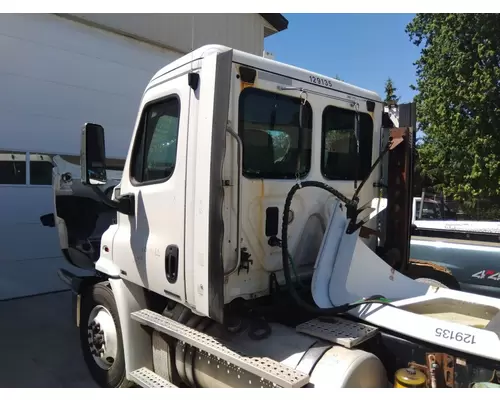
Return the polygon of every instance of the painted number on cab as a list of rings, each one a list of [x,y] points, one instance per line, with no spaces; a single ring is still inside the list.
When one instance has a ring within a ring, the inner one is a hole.
[[[471,344],[476,344],[475,337],[475,335],[455,331],[446,329],[438,328],[436,328],[435,332],[435,336],[440,337],[444,339]]]
[[[312,76],[313,75],[309,76],[310,80],[311,83],[320,85],[331,88],[333,87],[333,82],[327,79],[325,79],[320,77]]]

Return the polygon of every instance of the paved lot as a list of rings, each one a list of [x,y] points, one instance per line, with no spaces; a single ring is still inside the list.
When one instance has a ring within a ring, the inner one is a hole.
[[[97,387],[90,377],[82,358],[78,339],[78,331],[72,319],[71,312],[71,293],[67,291],[58,293],[49,294],[7,301],[0,301],[0,354],[2,363],[0,367],[0,387],[18,387],[23,388],[42,387],[65,388],[80,388]]]
[[[0,260],[0,301],[46,293],[67,289],[67,285],[58,277],[57,272],[59,268],[64,268],[72,272],[79,272],[78,269],[69,265],[65,259],[61,257],[54,257],[54,258],[22,260]]]

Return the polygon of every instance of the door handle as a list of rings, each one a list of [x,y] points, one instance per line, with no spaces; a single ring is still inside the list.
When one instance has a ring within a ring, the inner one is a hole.
[[[170,245],[166,248],[165,259],[165,272],[167,280],[170,284],[176,283],[178,272],[178,260],[179,250],[176,245]]]

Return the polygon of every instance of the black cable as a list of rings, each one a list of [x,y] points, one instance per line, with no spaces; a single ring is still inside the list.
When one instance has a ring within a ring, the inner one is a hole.
[[[373,297],[353,303],[348,303],[338,306],[327,308],[320,308],[313,306],[306,302],[300,297],[295,288],[292,280],[288,256],[288,217],[293,196],[299,189],[307,187],[314,187],[326,190],[338,198],[346,204],[348,215],[350,209],[356,211],[357,203],[356,199],[351,200],[332,187],[324,183],[315,181],[306,181],[294,185],[289,192],[286,198],[283,214],[281,239],[282,259],[285,280],[288,291],[299,307],[310,313],[321,315],[331,315],[344,313],[361,305],[371,303],[377,303],[387,305],[391,304],[383,300],[372,299]]]
[[[389,151],[392,144],[392,138],[389,138],[389,140],[384,149],[379,155],[378,157],[371,167],[369,172],[366,177],[361,183],[358,187],[353,196],[353,199],[357,197],[359,195],[360,191],[367,181],[375,169],[375,168],[380,162],[387,152]]]

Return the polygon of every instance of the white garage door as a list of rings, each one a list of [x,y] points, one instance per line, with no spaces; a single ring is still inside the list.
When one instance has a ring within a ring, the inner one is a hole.
[[[179,54],[51,15],[18,15],[0,14],[0,87],[2,91],[0,98],[0,299],[31,295],[65,288],[56,275],[57,268],[69,266],[61,257],[55,229],[41,226],[39,216],[54,211],[50,183],[50,155],[61,154],[75,155],[79,153],[80,130],[83,123],[89,121],[102,124],[106,131],[107,157],[123,158],[127,151],[141,96],[147,82],[158,69],[179,57]]]

